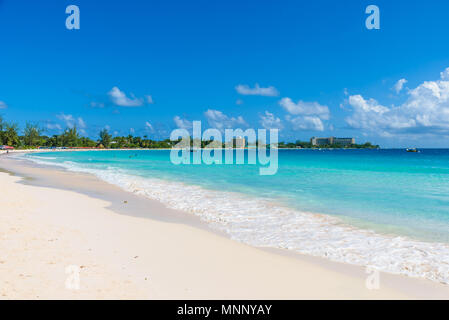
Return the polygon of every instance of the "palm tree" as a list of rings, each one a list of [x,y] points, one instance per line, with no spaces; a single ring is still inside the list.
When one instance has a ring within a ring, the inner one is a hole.
[[[42,132],[42,130],[37,124],[27,123],[24,131],[24,135],[23,139],[26,146],[36,146],[39,144],[40,136]]]
[[[113,137],[109,134],[107,129],[102,129],[99,134],[100,138],[100,144],[102,144],[105,148],[109,148],[112,138]]]
[[[3,129],[4,125],[3,118],[0,114],[0,145],[4,144],[3,143]]]
[[[61,137],[62,139],[62,145],[68,147],[74,147],[78,146],[79,135],[77,131],[76,127],[72,127],[74,128],[66,128],[66,129],[62,135]]]
[[[20,143],[19,137],[18,134],[18,125],[14,123],[6,123],[8,124],[4,125],[5,131],[3,131],[3,142],[7,145],[17,147]]]

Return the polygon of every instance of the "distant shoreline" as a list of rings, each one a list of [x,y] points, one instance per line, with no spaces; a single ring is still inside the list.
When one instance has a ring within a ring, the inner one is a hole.
[[[85,151],[132,151],[155,150],[159,151],[182,150],[232,150],[254,150],[263,149],[267,150],[271,149],[282,150],[380,150],[385,148],[256,148],[258,147],[250,148],[246,147],[247,148],[183,148],[116,148],[118,149],[110,148],[65,148],[53,149],[49,148],[41,149],[24,149],[4,150],[0,150],[0,154],[7,153],[27,153],[50,152],[62,152]],[[393,149],[407,149],[405,148],[390,148]]]

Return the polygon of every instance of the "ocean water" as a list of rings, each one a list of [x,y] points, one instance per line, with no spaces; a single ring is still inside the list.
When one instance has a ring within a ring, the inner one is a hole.
[[[130,192],[138,193],[160,201],[173,208],[187,211],[198,216],[216,229],[225,232],[233,239],[256,246],[282,248],[316,256],[326,257],[332,260],[371,267],[384,271],[429,279],[449,284],[449,150],[424,149],[419,153],[408,153],[403,150],[279,150],[279,168],[277,174],[272,176],[260,176],[258,165],[175,165],[170,162],[170,151],[149,150],[145,151],[107,151],[61,152],[26,154],[26,158],[40,163],[58,165],[73,171],[89,172],[110,183],[115,184]]]

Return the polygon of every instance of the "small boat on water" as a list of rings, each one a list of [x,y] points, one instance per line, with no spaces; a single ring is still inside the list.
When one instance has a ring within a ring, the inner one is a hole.
[[[409,148],[405,150],[408,152],[414,153],[418,153],[420,151],[416,148]]]

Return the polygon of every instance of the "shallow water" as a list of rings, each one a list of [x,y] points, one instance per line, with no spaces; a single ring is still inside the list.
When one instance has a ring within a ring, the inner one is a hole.
[[[303,253],[327,257],[333,260],[374,267],[386,271],[424,277],[442,282],[449,283],[449,150],[428,150],[417,153],[408,153],[403,150],[279,150],[279,170],[275,176],[260,176],[258,165],[173,165],[170,161],[170,151],[97,151],[26,154],[26,158],[39,162],[57,164],[74,171],[90,172],[111,183],[118,185],[127,190],[159,200],[174,208],[188,211],[199,216],[213,227],[226,232],[234,239],[257,246],[285,248]]]

